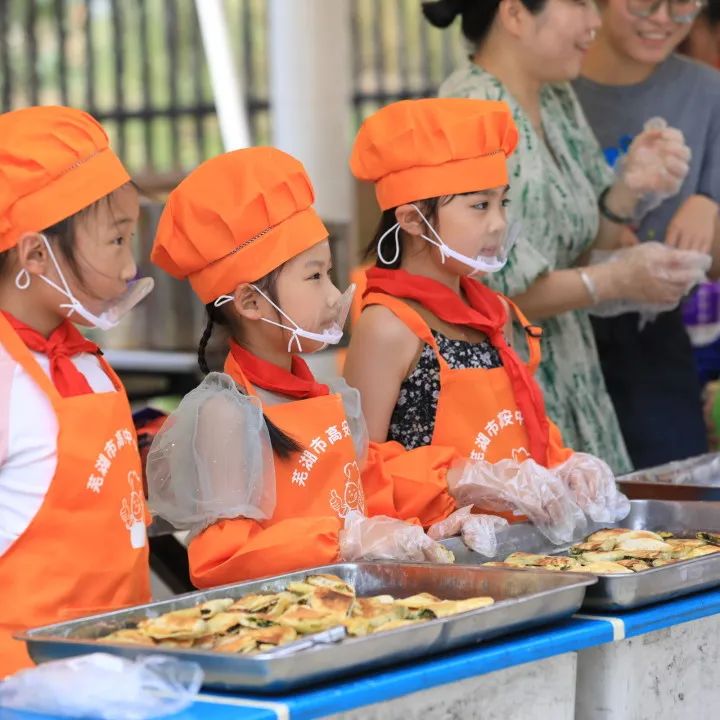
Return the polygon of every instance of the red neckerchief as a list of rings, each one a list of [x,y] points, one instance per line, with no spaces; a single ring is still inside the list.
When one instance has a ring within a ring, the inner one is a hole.
[[[367,289],[365,293],[378,292],[401,298],[414,300],[438,318],[450,324],[471,327],[485,334],[499,353],[503,366],[509,374],[516,402],[524,417],[532,456],[535,461],[546,467],[549,433],[549,427],[542,392],[527,368],[517,355],[508,345],[504,336],[507,313],[504,305],[497,294],[478,281],[465,277],[460,280],[461,288],[468,301],[467,305],[458,294],[440,282],[400,270],[370,268],[367,272]]]
[[[70,358],[81,353],[100,354],[100,349],[96,344],[86,339],[68,319],[63,322],[46,338],[40,333],[19,320],[9,313],[2,311],[5,317],[26,346],[32,351],[44,354],[49,358],[51,379],[61,396],[68,397],[92,393],[92,389],[84,375],[79,371]]]
[[[317,383],[308,366],[298,355],[292,354],[291,372],[287,371],[270,362],[266,361],[247,351],[231,339],[230,344],[230,353],[231,357],[239,367],[247,380],[254,386],[284,396],[300,399],[305,399],[328,395],[330,390],[327,385]]]

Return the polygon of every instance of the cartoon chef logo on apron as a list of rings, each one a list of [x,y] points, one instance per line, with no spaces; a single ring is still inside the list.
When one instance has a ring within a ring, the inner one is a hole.
[[[130,543],[132,548],[137,549],[144,547],[146,540],[146,531],[144,519],[145,518],[142,480],[134,470],[128,473],[128,481],[130,488],[130,497],[122,499],[120,514],[121,519],[130,534]]]
[[[356,461],[345,464],[344,473],[346,480],[344,488],[344,494],[342,499],[334,488],[330,493],[330,505],[333,510],[340,518],[344,518],[352,511],[357,511],[364,515],[365,509],[364,495],[360,475],[360,471]]]

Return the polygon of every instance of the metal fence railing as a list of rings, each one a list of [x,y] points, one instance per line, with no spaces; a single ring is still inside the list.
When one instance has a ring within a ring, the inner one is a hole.
[[[135,174],[178,174],[222,149],[210,82],[193,0],[0,0],[0,111],[31,104],[65,103],[86,109],[102,121],[124,161]],[[464,49],[457,30],[438,32],[423,20],[419,0],[352,0],[352,22],[354,86],[353,100],[356,122],[379,106],[396,99],[432,95],[441,81],[461,59]],[[270,139],[267,0],[225,0],[228,21],[245,90],[253,141],[266,144]]]

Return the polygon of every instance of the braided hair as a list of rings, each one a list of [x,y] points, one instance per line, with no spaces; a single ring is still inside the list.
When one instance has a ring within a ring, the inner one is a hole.
[[[225,311],[211,302],[205,306],[208,320],[198,345],[198,365],[203,373],[207,374],[211,371],[207,363],[206,352],[215,324],[230,328],[230,322]],[[264,414],[263,415],[267,428],[273,453],[282,459],[288,459],[292,454],[303,451],[302,445],[296,440],[281,429]],[[274,287],[277,271],[272,273],[255,284],[267,293],[277,304],[274,294]]]

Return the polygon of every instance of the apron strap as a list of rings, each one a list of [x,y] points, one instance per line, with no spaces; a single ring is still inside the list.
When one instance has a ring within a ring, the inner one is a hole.
[[[541,346],[542,328],[531,324],[523,313],[513,301],[506,297],[501,295],[501,297],[509,306],[514,313],[524,330],[527,341],[529,353],[529,359],[527,365],[528,370],[532,375],[536,372],[541,360]]]
[[[364,297],[363,308],[372,305],[382,305],[386,307],[394,314],[422,341],[431,347],[443,372],[448,371],[449,367],[440,352],[436,341],[429,326],[422,316],[403,301],[389,294],[372,292]]]
[[[431,346],[442,369],[450,369],[441,355],[435,339],[426,321],[413,309],[403,301],[388,294],[371,292],[364,298],[363,307],[370,305],[383,305],[393,312],[419,339]],[[542,329],[529,323],[525,316],[515,303],[505,297],[500,296],[506,301],[525,331],[529,352],[529,359],[527,366],[530,373],[534,374],[538,367],[541,359],[540,339],[542,334]]]
[[[239,385],[243,387],[247,395],[258,398],[257,393],[252,385],[247,379],[240,366],[231,353],[228,353],[224,365],[224,371]]]
[[[63,399],[55,386],[39,364],[33,354],[21,339],[1,312],[0,315],[0,341],[9,354],[28,374],[32,379],[49,398],[54,406]]]
[[[110,365],[102,354],[100,354],[97,356],[101,366],[112,382],[115,387],[116,391],[124,391],[124,386],[118,375]]]

